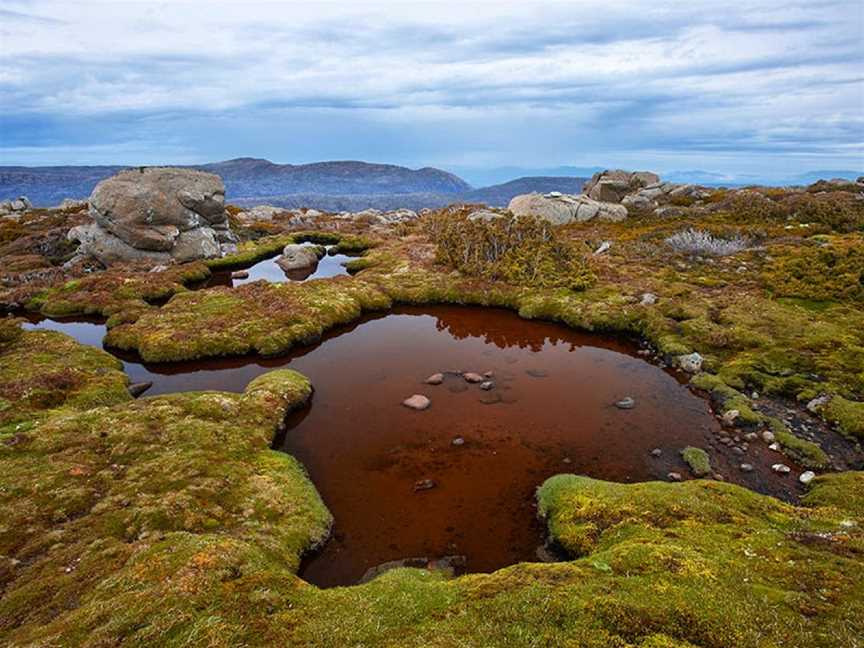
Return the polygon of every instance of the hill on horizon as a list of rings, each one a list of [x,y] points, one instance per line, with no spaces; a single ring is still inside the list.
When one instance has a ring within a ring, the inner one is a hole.
[[[243,206],[266,203],[287,207],[315,207],[332,211],[365,209],[371,207],[380,209],[438,207],[457,202],[483,202],[492,206],[505,206],[513,196],[532,191],[578,192],[586,178],[519,178],[503,184],[476,189],[454,173],[431,167],[412,169],[396,165],[351,161],[329,161],[298,165],[273,163],[266,159],[243,157],[225,161],[196,165],[176,165],[218,174],[226,184],[226,201]],[[67,166],[40,167],[10,166],[0,167],[0,200],[26,195],[35,206],[45,207],[59,204],[65,198],[82,199],[88,197],[98,182],[124,169],[133,167],[113,165],[87,166]]]

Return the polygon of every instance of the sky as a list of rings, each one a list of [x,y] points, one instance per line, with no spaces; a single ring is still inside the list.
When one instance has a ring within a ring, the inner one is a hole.
[[[629,2],[362,2],[121,2],[5,0],[0,5],[0,165],[187,164],[249,156],[287,163],[354,158],[416,167],[435,166],[461,172],[499,167],[601,166],[664,171],[699,169],[728,176],[785,175],[820,169],[864,169],[864,3],[859,1]]]

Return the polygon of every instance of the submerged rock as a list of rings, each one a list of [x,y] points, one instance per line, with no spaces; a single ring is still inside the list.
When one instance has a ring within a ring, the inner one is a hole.
[[[435,373],[428,377],[424,382],[430,385],[439,385],[444,381],[444,377],[443,373]]]
[[[457,575],[463,570],[467,562],[466,556],[461,555],[453,555],[435,559],[421,557],[409,558],[389,561],[368,569],[360,579],[359,584],[368,582],[390,570],[404,568],[415,568],[438,572],[450,577]]]
[[[132,383],[127,388],[130,394],[133,398],[137,398],[151,388],[153,384],[152,381],[146,381],[144,382]]]
[[[616,402],[615,405],[617,408],[626,410],[635,408],[635,399],[629,396],[628,396]]]
[[[473,383],[482,383],[484,380],[483,376],[477,373],[471,372],[467,372],[462,375],[466,382]]]
[[[419,394],[415,394],[401,402],[404,406],[414,410],[420,411],[428,409],[431,404],[431,400],[426,396]]]
[[[435,488],[438,484],[432,479],[423,479],[415,482],[414,487],[414,491],[416,492],[428,490]]]

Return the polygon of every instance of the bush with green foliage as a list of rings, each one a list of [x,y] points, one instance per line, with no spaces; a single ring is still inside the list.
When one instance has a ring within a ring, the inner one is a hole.
[[[437,261],[467,274],[494,280],[502,280],[512,284],[548,288],[565,288],[578,291],[591,287],[595,277],[579,245],[565,239],[550,223],[531,217],[502,217],[490,220],[471,220],[458,212],[442,212],[427,220],[427,231],[437,246]]]

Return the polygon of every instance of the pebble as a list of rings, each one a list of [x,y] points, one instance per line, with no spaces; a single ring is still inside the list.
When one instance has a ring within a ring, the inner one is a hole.
[[[683,479],[681,474],[677,472],[670,472],[667,474],[667,478],[671,481],[679,482]]]
[[[472,372],[468,372],[463,374],[463,378],[464,378],[466,382],[473,383],[480,383],[484,381],[483,376],[477,373]]]
[[[725,481],[725,477],[722,474],[716,473],[714,474],[713,475],[713,479],[717,481]]]
[[[451,445],[456,446],[461,446],[465,444],[465,439],[462,437],[456,437],[451,441]]]
[[[423,395],[415,394],[401,402],[406,407],[419,411],[425,410],[430,407],[431,403],[430,399]]]
[[[428,490],[435,488],[437,484],[434,480],[430,479],[423,479],[415,482],[414,487],[414,492]]]
[[[799,481],[803,484],[809,484],[816,476],[814,472],[809,470],[802,473],[799,477]]]
[[[734,453],[741,455],[745,454],[744,453],[744,449],[738,446],[736,446],[732,448]]]
[[[740,470],[743,472],[752,472],[754,469],[753,465],[748,463],[744,463],[740,464]]]
[[[572,460],[568,457],[564,457],[562,460],[563,463],[568,464],[572,463]]]
[[[480,388],[483,390],[488,391],[494,388],[495,385],[493,381],[485,381],[480,384]]]
[[[632,397],[628,396],[616,402],[614,405],[620,409],[633,409],[635,406],[635,401]]]
[[[721,416],[723,423],[731,426],[738,417],[740,413],[738,410],[733,409],[726,412]]]
[[[758,435],[754,432],[750,432],[746,434],[745,433],[745,438],[749,441],[755,441],[758,437]]]
[[[651,450],[651,455],[654,457],[658,457],[662,455],[662,450],[659,448],[655,448]]]
[[[537,378],[543,378],[548,376],[548,372],[544,370],[540,369],[526,369],[526,374],[532,377]]]
[[[770,444],[775,441],[775,434],[772,432],[767,430],[762,432],[762,438],[764,442]]]
[[[425,381],[426,384],[435,385],[439,385],[444,381],[444,377],[443,373],[435,373],[428,377]]]
[[[490,379],[494,377],[494,373],[491,371],[486,371],[485,373],[484,371],[483,377],[487,379]]]
[[[772,470],[779,474],[787,474],[791,472],[791,468],[783,463],[772,464]]]
[[[776,443],[772,443],[768,446],[770,450],[778,452],[782,451],[781,450],[781,448],[779,444],[775,442]]]

